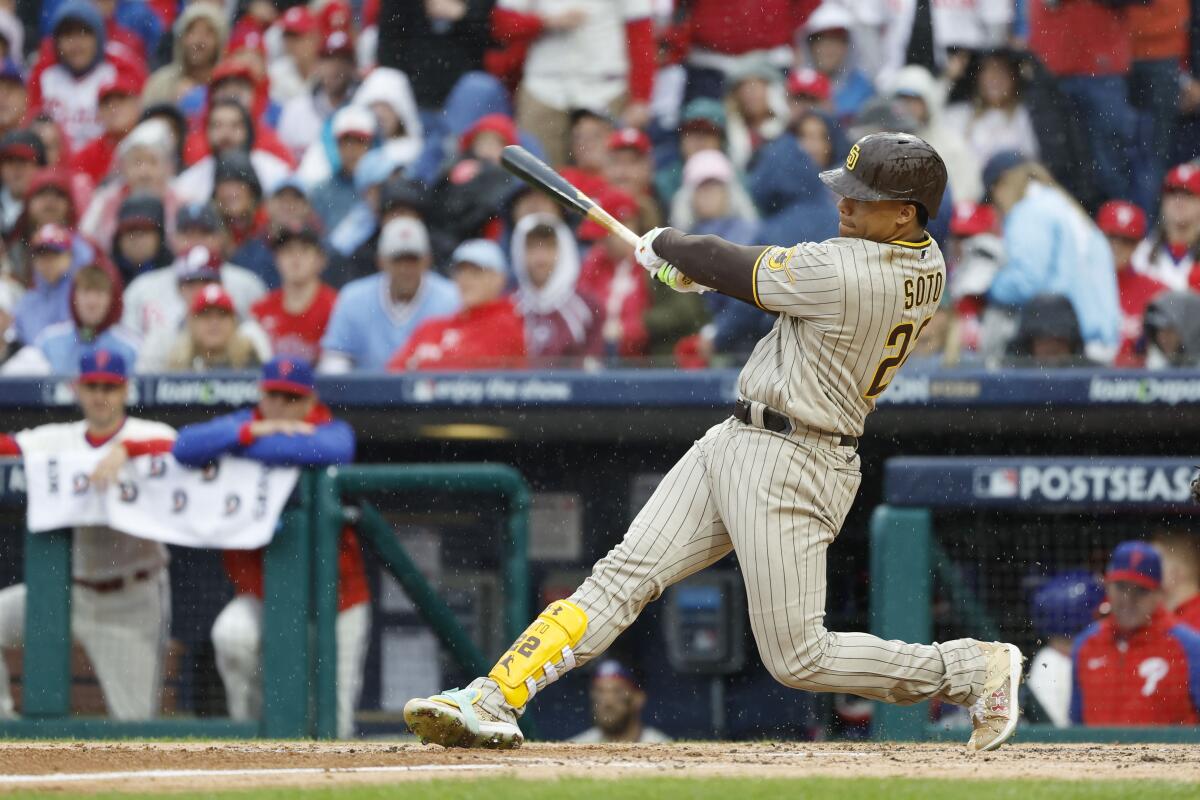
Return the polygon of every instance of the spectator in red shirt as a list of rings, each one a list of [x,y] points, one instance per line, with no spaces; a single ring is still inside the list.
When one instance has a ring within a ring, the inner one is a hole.
[[[1078,636],[1072,655],[1073,684],[1070,714],[1073,723],[1092,726],[1143,725],[1195,725],[1200,723],[1200,635],[1175,619],[1163,608],[1162,563],[1157,551],[1144,541],[1125,541],[1114,550],[1105,575],[1111,613]]]
[[[451,257],[451,273],[462,299],[462,310],[452,315],[429,320],[417,327],[405,345],[397,351],[387,365],[389,371],[495,369],[524,368],[526,361],[525,328],[511,297],[504,296],[508,275],[508,266],[498,245],[488,240],[476,239],[462,242]]]
[[[1132,269],[1131,259],[1140,240],[1145,236],[1147,224],[1145,214],[1138,206],[1125,201],[1113,200],[1102,205],[1096,217],[1097,225],[1107,238],[1110,246],[1117,275],[1118,294],[1121,310],[1120,347],[1114,362],[1115,366],[1135,367],[1144,364],[1144,354],[1139,352],[1145,311],[1150,302],[1167,288],[1156,279]]]
[[[138,124],[141,113],[140,88],[135,80],[125,74],[118,74],[99,88],[99,117],[103,130],[103,134],[73,153],[70,166],[72,170],[88,175],[94,184],[98,184],[110,173],[119,143]]]
[[[1151,277],[1175,291],[1200,290],[1200,270],[1196,269],[1200,247],[1200,168],[1191,162],[1175,166],[1168,172],[1163,183],[1158,226],[1137,247],[1131,257],[1134,269]]]
[[[603,348],[597,312],[590,301],[580,296],[576,290],[580,269],[579,253],[569,228],[556,216],[535,213],[524,217],[518,222],[512,238],[512,263],[518,286],[514,298],[524,321],[527,351],[536,366],[546,366],[555,361],[601,355]],[[584,225],[598,226],[595,222],[585,221]]]
[[[607,233],[585,253],[577,291],[598,303],[600,310],[600,324],[605,356],[609,358],[635,358],[645,354],[648,340],[648,334],[644,318],[652,303],[651,289],[647,277],[634,260],[632,247],[615,234]],[[610,203],[608,209],[613,216],[628,225],[636,225],[636,206],[617,208]]]
[[[252,313],[269,336],[273,352],[280,355],[302,358],[315,364],[320,355],[320,341],[325,332],[338,292],[320,280],[326,265],[326,256],[318,234],[313,227],[299,224],[280,228],[272,238],[276,266],[282,282],[281,287],[269,293],[252,306]]]
[[[1026,3],[1029,15],[1030,47],[1057,79],[1059,88],[1071,101],[1070,115],[1075,125],[1084,131],[1092,152],[1095,178],[1101,200],[1130,196],[1133,173],[1129,155],[1133,152],[1136,117],[1128,101],[1127,79],[1131,63],[1130,28],[1126,10],[1103,0],[1076,0],[1051,4],[1039,1]]]
[[[1200,542],[1195,534],[1179,532],[1156,534],[1153,543],[1163,562],[1163,588],[1166,596],[1165,603],[1177,620],[1200,633]]]
[[[588,196],[593,196],[606,185],[603,172],[608,156],[608,142],[615,130],[613,121],[605,115],[581,109],[572,115],[569,136],[569,153],[571,165],[561,168],[563,176]]]

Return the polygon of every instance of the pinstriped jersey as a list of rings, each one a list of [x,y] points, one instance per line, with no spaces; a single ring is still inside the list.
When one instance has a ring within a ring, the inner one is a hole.
[[[861,436],[866,416],[913,349],[913,345],[938,308],[946,280],[944,259],[936,243],[927,236],[923,241],[881,243],[857,238],[835,238],[819,243],[802,243],[789,248],[768,247],[755,263],[753,283],[754,301],[762,308],[780,314],[773,328],[756,346],[738,378],[740,395],[764,404],[813,429],[844,435]]]

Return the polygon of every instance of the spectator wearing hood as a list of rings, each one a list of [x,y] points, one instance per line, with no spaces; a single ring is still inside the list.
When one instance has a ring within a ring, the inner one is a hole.
[[[654,83],[655,53],[650,4],[639,0],[617,4],[590,1],[552,11],[540,9],[526,0],[498,0],[492,19],[494,37],[509,46],[527,47],[516,102],[518,124],[538,137],[551,164],[558,166],[565,164],[573,109],[621,112],[623,125],[642,129],[649,121],[649,103]]]
[[[116,228],[119,209],[126,198],[139,194],[149,194],[161,198],[168,215],[173,215],[182,202],[172,182],[176,166],[170,131],[164,122],[155,120],[141,123],[121,141],[116,153],[116,177],[95,193],[80,222],[80,229],[107,252],[111,247],[112,238]]]
[[[389,159],[400,167],[406,168],[415,163],[424,146],[424,131],[411,84],[406,74],[393,69],[378,67],[366,76],[354,97],[354,105],[365,107],[375,115],[378,126],[380,145],[385,151]]]
[[[981,165],[958,133],[947,126],[943,118],[944,92],[927,69],[916,64],[900,68],[886,83],[887,93],[902,110],[916,121],[918,127],[914,133],[935,148],[946,164],[950,185],[955,199],[977,201],[982,198]]]
[[[73,196],[70,190],[70,177],[63,170],[47,168],[36,171],[28,185],[21,216],[14,231],[8,251],[9,258],[16,274],[25,277],[29,275],[28,244],[39,230],[46,225],[53,225],[65,228],[72,233],[72,252],[76,262],[85,263],[96,258],[97,248],[91,240],[76,229],[78,220]]]
[[[1144,318],[1144,332],[1147,352],[1145,365],[1147,369],[1190,368],[1200,366],[1200,295],[1189,291],[1169,291],[1158,295],[1148,306]]]
[[[1148,237],[1136,248],[1131,257],[1134,269],[1174,290],[1189,289],[1200,292],[1200,270],[1197,265],[1200,248],[1200,167],[1192,163],[1184,163],[1170,169],[1163,182],[1158,224]]]
[[[809,151],[824,156],[826,149],[832,159],[840,159],[844,145],[834,122],[827,117],[811,112],[795,121],[787,132],[763,147],[752,165],[747,178],[750,194],[761,216],[758,234],[759,241],[820,241],[837,236],[837,214],[836,201],[817,177],[822,167],[815,163]],[[818,141],[820,136],[807,129],[815,125],[810,119],[823,123],[828,145]],[[804,132],[803,138],[798,137],[796,132]]]
[[[99,92],[99,116],[103,129],[103,134],[74,152],[71,156],[69,167],[73,170],[87,175],[94,185],[99,185],[108,175],[113,166],[119,144],[140,121],[141,107],[137,82],[129,76],[118,74],[114,79],[101,85]]]
[[[992,52],[977,54],[972,57],[960,82],[965,96],[947,108],[944,117],[945,127],[965,142],[978,164],[984,164],[999,151],[1019,151],[1031,159],[1039,158],[1039,144],[1029,110],[1021,100],[1022,81],[1019,55],[1006,49]],[[951,95],[959,93],[957,85]]]
[[[1008,355],[1014,365],[1053,368],[1091,365],[1084,352],[1084,344],[1078,319],[1070,299],[1062,295],[1046,294],[1034,297],[1022,307],[1016,334],[1008,346]]]
[[[357,73],[353,41],[347,32],[339,30],[328,34],[323,43],[317,73],[318,78],[314,88],[293,98],[283,107],[278,126],[282,141],[296,157],[300,157],[322,136],[327,124],[338,109],[351,102],[358,87]]]
[[[747,61],[727,74],[726,106],[727,110],[726,150],[735,167],[742,171],[747,169],[754,156],[764,144],[776,138],[786,129],[790,115],[787,98],[780,71],[765,61]]]
[[[273,235],[271,240],[282,285],[252,305],[252,313],[270,338],[272,350],[275,354],[302,358],[314,363],[319,359],[321,340],[327,328],[337,297],[337,291],[323,282],[320,277],[326,266],[327,258],[318,234],[311,226],[295,224],[282,226]]]
[[[857,67],[850,34],[857,27],[850,11],[835,3],[825,2],[808,19],[803,29],[804,39],[800,54],[805,63],[828,82],[828,93],[834,115],[841,120],[851,119],[875,93],[875,88],[867,74]]]
[[[46,165],[45,149],[41,140],[31,131],[18,130],[7,134],[0,141],[0,228],[4,237],[8,237],[17,226],[24,209],[24,200],[35,173]]]
[[[102,349],[119,354],[130,364],[136,357],[138,342],[136,335],[118,325],[122,312],[122,282],[114,267],[102,258],[80,268],[71,279],[70,300],[70,319],[48,326],[27,346],[5,363],[3,371],[5,375],[73,375],[77,370],[82,355],[90,349]]]
[[[26,117],[28,109],[28,92],[24,72],[19,64],[12,58],[0,59],[0,138],[18,129]]]
[[[143,62],[157,54],[164,27],[162,22],[143,0],[111,0],[102,5],[96,4],[103,18],[106,35],[109,41],[118,42]],[[53,22],[65,0],[44,0],[41,4],[41,30],[44,35],[52,31]]]
[[[257,147],[254,123],[249,111],[235,100],[226,99],[214,101],[208,111],[204,127],[208,153],[179,175],[171,185],[183,203],[207,202],[212,193],[216,154],[228,150],[238,150],[247,153],[261,186],[268,193],[291,173],[291,165],[272,152]]]
[[[176,19],[173,28],[172,61],[151,74],[143,90],[143,101],[147,106],[157,103],[176,103],[192,89],[207,85],[224,49],[228,36],[228,27],[225,15],[219,7],[206,2],[190,2]]]
[[[678,132],[677,149],[666,156],[655,173],[655,184],[659,198],[672,198],[679,188],[682,180],[682,166],[694,153],[708,149],[724,151],[726,141],[725,136],[727,121],[725,106],[719,101],[705,96],[689,102],[682,111]]]
[[[130,282],[145,273],[168,266],[175,260],[167,242],[164,207],[161,200],[151,195],[140,194],[126,198],[120,208],[111,253],[112,261],[121,274],[123,282]]]
[[[376,135],[376,120],[370,111],[363,107],[353,105],[342,108],[333,117],[333,133],[336,144],[336,167],[322,179],[312,182],[306,179],[303,163],[298,177],[311,187],[311,203],[326,230],[334,230],[359,199],[355,186],[355,176],[358,165],[373,148]],[[324,159],[323,143],[316,143],[312,148],[318,148],[320,157]],[[331,161],[325,160],[325,167],[329,169]]]
[[[22,297],[14,313],[14,328],[16,340],[24,344],[32,343],[48,326],[70,319],[71,278],[83,265],[74,258],[72,251],[73,237],[68,229],[54,225],[46,225],[35,233],[29,245],[30,266],[33,278],[32,287]]]
[[[421,77],[414,87],[419,107],[427,109],[437,109],[443,106],[457,81],[465,75],[483,68],[485,50],[493,43],[489,34],[489,19],[495,0],[464,0],[450,3],[411,3],[391,4],[379,20],[379,40],[390,45],[378,48],[377,58],[381,67],[390,68]]]
[[[1152,300],[1167,289],[1162,283],[1133,269],[1131,262],[1132,254],[1146,233],[1147,223],[1145,214],[1138,206],[1126,201],[1110,201],[1101,206],[1096,217],[1097,226],[1108,239],[1117,275],[1118,293],[1121,310],[1120,347],[1114,365],[1121,367],[1137,367],[1143,365],[1144,351],[1142,339],[1144,315],[1147,307]]]
[[[1110,363],[1118,350],[1120,315],[1115,271],[1108,243],[1085,212],[1054,181],[1044,167],[1015,152],[1000,152],[989,161],[984,173],[989,194],[1003,218],[1003,234],[1006,262],[993,279],[989,292],[989,302],[1016,311],[1038,295],[1051,294],[1066,296],[1071,302],[1079,322],[1088,358],[1099,363]]]
[[[578,358],[602,356],[603,349],[598,312],[590,301],[579,294],[576,288],[580,273],[580,258],[575,240],[566,224],[555,216],[536,213],[523,217],[516,225],[511,244],[512,262],[517,284],[514,300],[524,323],[526,352],[534,366],[578,366]],[[605,232],[585,230],[592,238],[601,238]],[[596,227],[596,223],[584,220],[584,226]]]
[[[646,354],[649,337],[646,320],[652,301],[650,282],[634,260],[632,248],[616,235],[591,229],[592,233],[601,234],[586,252],[576,290],[590,299],[600,308],[599,323],[605,358],[638,358]],[[606,200],[604,207],[617,219],[627,225],[637,226],[637,207],[635,202],[622,193],[613,192]]]
[[[269,288],[278,287],[279,281],[272,253],[266,242],[267,214],[263,204],[263,191],[249,157],[242,151],[232,150],[219,154],[214,169],[213,204],[221,218],[222,224],[230,240],[231,254],[230,261],[252,272]]]
[[[503,252],[494,241],[475,239],[462,243],[454,252],[450,260],[449,272],[462,298],[462,309],[452,315],[427,320],[417,327],[406,343],[392,357],[386,366],[389,371],[518,369],[526,367],[526,346],[524,324],[511,296],[504,295],[509,276]]]
[[[68,0],[59,6],[50,25],[52,63],[41,63],[30,78],[29,106],[35,111],[45,110],[63,126],[72,145],[81,145],[101,135],[103,131],[98,114],[100,86],[116,77],[118,68],[105,57],[105,24],[100,14],[92,4],[83,0]]]
[[[386,223],[380,233],[377,252],[378,273],[350,282],[341,289],[327,331],[321,342],[322,355],[319,367],[323,373],[344,373],[352,370],[381,371],[395,353],[403,348],[419,325],[429,319],[454,314],[462,305],[458,287],[454,283],[431,271],[432,251],[427,230],[420,221],[409,216],[401,216]]]
[[[297,5],[287,9],[278,21],[284,52],[272,60],[268,68],[270,95],[273,101],[284,105],[295,97],[311,90],[316,80],[317,65],[321,46],[321,38],[316,19],[305,5]]]
[[[125,292],[123,324],[146,340],[161,329],[178,330],[187,313],[187,285],[205,281],[219,281],[233,299],[238,313],[244,317],[248,315],[252,304],[266,293],[266,287],[256,275],[225,260],[228,239],[216,210],[209,203],[182,207],[176,215],[173,251],[179,255],[171,265],[142,274],[130,283]]]
[[[607,146],[607,155],[603,169],[603,178],[609,185],[634,197],[638,204],[640,221],[646,229],[662,226],[664,217],[662,206],[656,193],[654,182],[654,164],[650,138],[642,131],[632,128],[624,128],[614,132],[609,138]]]
[[[269,356],[260,352],[254,341],[239,330],[239,320],[232,298],[219,284],[209,283],[198,290],[191,302],[184,330],[179,333],[161,369],[167,372],[206,372],[214,370],[249,370],[259,367]],[[147,364],[144,359],[138,371],[159,371],[159,366]]]
[[[195,89],[180,102],[179,106],[189,118],[198,117],[206,120],[205,125],[198,125],[187,135],[184,145],[184,164],[192,166],[204,157],[223,148],[214,148],[210,140],[207,122],[210,112],[217,104],[232,101],[247,112],[251,121],[250,141],[254,150],[268,153],[287,165],[290,172],[296,163],[293,154],[275,132],[272,120],[276,113],[270,101],[265,78],[251,61],[258,58],[257,51],[251,50],[255,55],[239,59],[232,55],[219,63],[212,72],[208,86]]]

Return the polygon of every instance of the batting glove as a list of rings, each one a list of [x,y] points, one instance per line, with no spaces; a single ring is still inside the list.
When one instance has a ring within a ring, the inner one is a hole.
[[[653,273],[654,279],[679,293],[704,293],[710,289],[697,283],[669,264],[664,263],[657,271]]]
[[[653,241],[666,229],[659,227],[649,231],[642,236],[635,247],[635,261],[654,276],[662,267],[669,266],[667,262],[653,250]]]

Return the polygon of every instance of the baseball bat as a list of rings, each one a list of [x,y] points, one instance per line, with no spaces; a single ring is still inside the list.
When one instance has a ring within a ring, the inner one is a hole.
[[[630,246],[636,246],[640,237],[605,210],[556,171],[521,146],[510,145],[503,148],[500,164],[512,174],[546,194],[561,205],[594,221],[606,230],[617,235]]]

